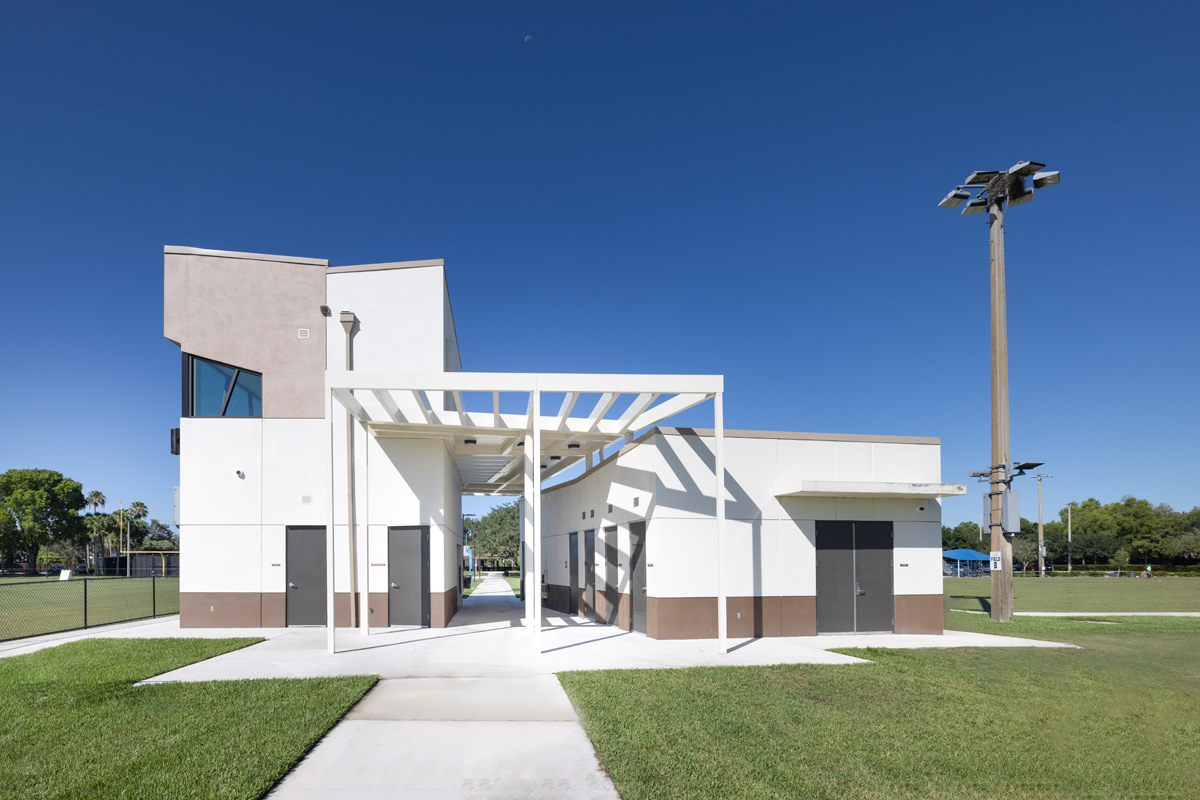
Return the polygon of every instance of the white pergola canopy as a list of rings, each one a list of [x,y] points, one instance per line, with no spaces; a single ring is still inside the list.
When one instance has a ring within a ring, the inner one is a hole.
[[[523,495],[525,502],[522,569],[527,586],[538,587],[542,573],[541,530],[541,483],[577,462],[697,404],[712,398],[715,448],[714,490],[717,529],[718,651],[726,653],[725,534],[725,499],[723,413],[723,376],[508,373],[427,373],[326,371],[329,483],[328,529],[336,527],[334,498],[335,401],[374,438],[442,438],[455,461],[467,494]],[[334,536],[326,536],[328,652],[335,652]],[[527,623],[532,631],[535,652],[541,653],[541,593],[536,589],[525,593]],[[463,394],[482,393],[491,394],[491,411],[465,411]],[[524,394],[524,414],[501,411],[501,395]],[[368,592],[359,592],[362,634],[369,635]],[[543,415],[543,395],[563,395],[558,410],[551,415]],[[354,462],[347,458],[348,512],[353,508]],[[360,567],[351,530],[349,552],[351,575]],[[598,395],[597,401],[577,407],[583,395]],[[628,403],[620,402],[623,395],[632,396]]]
[[[508,373],[378,373],[351,371],[327,372],[326,386],[336,400],[376,438],[443,438],[463,479],[463,491],[469,494],[520,495],[525,491],[523,463],[526,437],[539,430],[538,464],[543,481],[616,442],[709,399],[723,390],[723,376]],[[464,411],[463,394],[490,394],[491,411]],[[501,395],[524,395],[525,413],[502,413]],[[535,420],[534,393],[563,395],[557,410],[540,406]],[[594,401],[579,402],[586,395],[599,395]]]

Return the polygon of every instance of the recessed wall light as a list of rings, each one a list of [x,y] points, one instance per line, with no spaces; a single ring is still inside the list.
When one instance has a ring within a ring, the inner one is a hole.
[[[577,450],[581,448],[581,444],[576,442],[572,442],[567,445],[568,449],[573,450]]]
[[[477,444],[477,440],[473,438],[469,438],[464,440],[464,444],[469,446],[473,446]]]
[[[553,461],[556,461],[561,460],[562,456],[558,455],[553,455],[549,458]]]

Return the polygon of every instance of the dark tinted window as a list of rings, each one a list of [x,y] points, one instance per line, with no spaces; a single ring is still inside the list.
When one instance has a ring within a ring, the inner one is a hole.
[[[262,380],[260,375],[240,370],[232,390],[225,412],[224,416],[255,417],[262,417],[261,402]]]
[[[202,417],[226,416],[231,417],[261,417],[262,378],[260,374],[191,356],[191,416]]]

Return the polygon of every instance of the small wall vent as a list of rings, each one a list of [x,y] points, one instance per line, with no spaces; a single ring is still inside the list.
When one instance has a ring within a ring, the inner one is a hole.
[[[306,328],[299,328],[298,331],[298,339],[306,339],[310,338],[310,329]]]
[[[311,504],[311,496],[307,495],[303,495],[301,498],[301,503],[305,505]]]

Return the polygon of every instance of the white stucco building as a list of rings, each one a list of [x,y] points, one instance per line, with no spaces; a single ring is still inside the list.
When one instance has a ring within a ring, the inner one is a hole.
[[[217,627],[447,625],[461,604],[462,496],[469,493],[524,496],[525,574],[542,576],[546,607],[668,639],[806,635],[852,631],[941,632],[940,498],[966,489],[940,483],[940,445],[936,438],[724,431],[721,407],[725,381],[719,376],[463,373],[444,267],[440,260],[334,267],[323,260],[169,247],[165,249],[165,334],[183,352],[180,453],[181,625]],[[713,407],[713,430],[663,428],[674,414],[706,402]],[[583,475],[561,483],[564,470],[583,464]],[[541,619],[530,591],[526,616]]]

